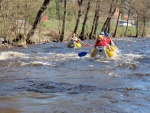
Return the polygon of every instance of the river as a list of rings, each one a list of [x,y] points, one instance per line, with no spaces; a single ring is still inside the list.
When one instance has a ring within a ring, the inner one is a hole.
[[[77,53],[84,52],[89,52],[93,47],[95,41],[86,41],[91,47],[83,47],[79,49],[67,48],[65,43],[60,43],[52,42],[40,45],[31,45],[27,47],[3,48],[0,49],[0,113],[149,113],[150,111],[150,38],[118,38],[113,40],[121,52],[115,58],[107,60],[95,60],[91,59],[89,53],[83,57],[79,57]]]

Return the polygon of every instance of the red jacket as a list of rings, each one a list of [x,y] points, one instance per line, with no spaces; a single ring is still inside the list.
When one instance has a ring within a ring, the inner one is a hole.
[[[94,47],[96,48],[96,46],[107,46],[108,45],[105,39],[100,39],[102,40],[97,39]]]
[[[105,42],[110,45],[111,43],[111,39],[110,41],[109,37],[104,37]]]

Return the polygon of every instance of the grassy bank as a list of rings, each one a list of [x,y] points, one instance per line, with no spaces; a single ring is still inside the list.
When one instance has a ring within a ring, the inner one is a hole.
[[[47,28],[56,29],[56,31],[58,34],[61,30],[61,21],[59,21],[52,19],[54,20],[48,20],[44,22],[42,22],[42,25]],[[66,30],[65,37],[68,37],[71,33],[72,35],[75,25],[75,21],[67,21],[66,24]],[[116,37],[123,37],[125,33],[126,27],[118,26]],[[136,28],[134,27],[128,27],[127,32],[127,36],[135,36],[136,32]],[[89,34],[91,30],[92,24],[93,23],[89,21],[89,23],[88,21],[85,29],[85,32]],[[115,24],[111,24],[111,32],[110,30],[111,35],[114,33],[115,29]],[[99,26],[98,24],[98,29],[97,33],[99,33],[100,29],[101,30],[103,22],[100,22]],[[78,34],[80,34],[82,27],[82,23],[80,23],[79,26],[78,30]]]

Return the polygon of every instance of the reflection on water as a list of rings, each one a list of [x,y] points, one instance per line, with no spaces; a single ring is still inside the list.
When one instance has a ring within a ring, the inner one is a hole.
[[[87,41],[92,46],[88,47],[83,47],[80,49],[66,48],[64,43],[49,43],[42,45],[34,45],[27,48],[14,48],[0,52],[0,111],[5,113],[9,112],[16,113],[83,113],[125,113],[149,113],[150,109],[150,69],[149,71],[150,65],[150,54],[149,47],[150,39],[137,39],[131,38],[121,39],[122,38],[114,40],[114,41],[121,52],[117,57],[112,59],[106,60],[92,60],[89,56],[89,54],[82,58],[78,57],[78,53],[83,52],[89,52],[92,48],[95,41]]]

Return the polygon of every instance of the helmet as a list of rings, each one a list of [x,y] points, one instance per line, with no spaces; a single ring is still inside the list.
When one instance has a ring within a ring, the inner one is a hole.
[[[105,33],[105,36],[110,37],[110,34],[109,33]]]
[[[100,35],[104,35],[105,34],[102,30],[100,33]]]
[[[98,36],[99,39],[103,39],[103,36],[101,35]]]

